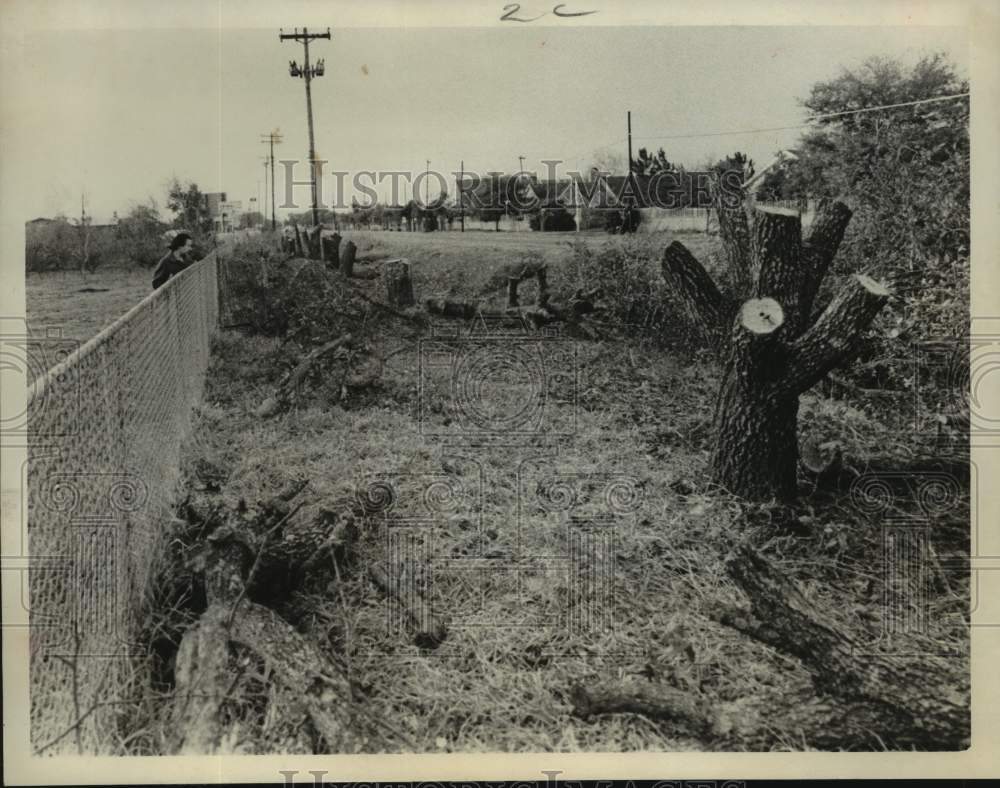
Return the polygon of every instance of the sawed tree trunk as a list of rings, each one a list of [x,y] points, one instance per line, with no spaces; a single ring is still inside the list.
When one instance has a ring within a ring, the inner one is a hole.
[[[716,202],[723,244],[732,274],[736,297],[725,296],[695,257],[678,241],[664,250],[662,272],[675,297],[706,343],[715,349],[724,364],[724,375],[715,410],[716,442],[712,460],[713,480],[728,491],[749,499],[791,498],[796,490],[798,397],[854,352],[859,337],[891,295],[886,287],[864,275],[853,275],[820,316],[812,320],[813,301],[841,241],[852,212],[841,202],[821,204],[808,238],[803,242],[799,213],[781,209],[755,209],[752,227],[741,204],[733,207],[720,200]]]
[[[408,261],[402,260],[390,261],[386,266],[386,282],[388,303],[392,306],[399,308],[411,307],[415,304],[410,268]]]
[[[343,253],[340,257],[340,271],[344,277],[349,278],[353,275],[355,258],[357,252],[357,248],[353,241],[346,241]]]

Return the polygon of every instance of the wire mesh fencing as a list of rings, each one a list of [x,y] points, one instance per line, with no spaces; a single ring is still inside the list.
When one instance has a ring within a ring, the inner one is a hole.
[[[136,640],[144,600],[149,597],[177,489],[181,443],[190,431],[192,408],[201,397],[210,354],[210,341],[218,323],[218,259],[213,254],[177,275],[35,382],[29,394],[28,512],[30,635],[31,742],[34,752],[108,753],[128,734],[115,729],[117,708],[134,688],[138,651]]]

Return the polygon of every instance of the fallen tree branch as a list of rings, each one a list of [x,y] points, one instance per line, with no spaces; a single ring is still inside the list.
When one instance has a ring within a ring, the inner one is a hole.
[[[255,415],[262,417],[273,415],[296,394],[307,375],[319,361],[332,354],[342,347],[350,347],[353,341],[353,336],[349,333],[328,342],[313,350],[302,359],[296,367],[287,374],[279,384],[274,394],[266,399],[255,411]]]
[[[727,572],[748,597],[751,606],[747,612],[722,611],[717,620],[779,651],[797,658],[811,675],[817,694],[864,705],[873,716],[874,732],[892,745],[933,749],[959,749],[968,743],[970,720],[962,676],[947,659],[924,654],[917,659],[871,653],[875,647],[866,648],[847,635],[821,621],[800,591],[777,569],[746,544],[735,548],[725,562]]]
[[[576,684],[571,687],[570,698],[575,714],[585,719],[593,715],[616,713],[636,713],[652,719],[675,723],[679,732],[695,738],[700,738],[711,732],[713,725],[713,717],[706,704],[695,695],[662,685],[638,680],[627,680],[622,682],[610,682],[604,681]]]
[[[281,563],[300,577],[315,568],[322,558],[326,558],[334,541],[342,547],[357,535],[348,528],[337,529],[328,518],[311,517],[294,529],[294,516],[303,508],[301,503],[289,508],[262,536],[255,556],[251,562],[252,527],[245,534],[232,525],[223,525],[212,534],[200,562],[208,605],[198,623],[183,636],[177,655],[176,676],[177,696],[182,700],[175,707],[175,724],[182,737],[177,750],[188,755],[218,752],[226,736],[223,707],[235,684],[230,663],[230,646],[234,644],[247,649],[273,668],[272,675],[300,702],[316,730],[334,751],[357,744],[347,703],[351,698],[350,686],[321,650],[302,636],[272,610],[244,597],[266,567]],[[302,488],[298,485],[271,500],[278,511]],[[268,593],[273,596],[276,589],[268,583]]]

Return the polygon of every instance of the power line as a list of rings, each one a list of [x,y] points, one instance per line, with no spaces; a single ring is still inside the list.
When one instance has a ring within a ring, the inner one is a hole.
[[[831,113],[824,113],[808,117],[801,123],[787,126],[717,132],[673,135],[635,135],[645,140],[686,139],[760,133],[796,129],[804,127],[815,121],[835,117],[920,105],[969,97],[971,93],[964,93],[900,103],[877,106]]]

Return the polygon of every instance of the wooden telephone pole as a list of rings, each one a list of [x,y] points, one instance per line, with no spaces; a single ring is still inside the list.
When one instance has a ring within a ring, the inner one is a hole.
[[[294,40],[302,43],[304,47],[304,66],[298,66],[294,60],[290,62],[289,69],[291,77],[305,78],[309,142],[309,154],[311,181],[313,225],[318,227],[319,219],[314,134],[311,98],[311,78],[322,76],[325,72],[324,59],[319,59],[313,67],[310,63],[309,54],[309,41],[319,39],[331,39],[329,27],[325,33],[309,33],[307,28],[303,28],[302,33],[295,28],[293,34],[284,34],[279,28],[279,41]]]
[[[275,191],[274,166],[274,145],[279,144],[283,141],[282,134],[276,129],[268,134],[262,134],[260,140],[261,143],[270,145],[269,159],[265,163],[266,168],[269,160],[271,179],[271,183],[272,231],[276,230]]]
[[[460,177],[457,185],[457,189],[460,212],[461,232],[464,232],[465,228],[464,199],[463,195],[464,173],[464,160],[462,160],[460,164]]]
[[[627,129],[628,151],[628,171],[630,175],[633,170],[632,143],[631,114],[631,111],[627,111]]]

